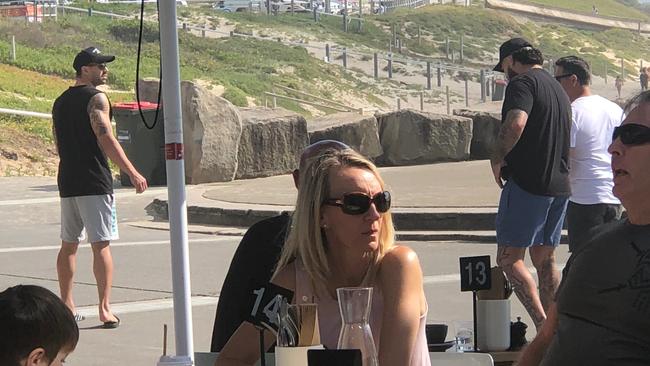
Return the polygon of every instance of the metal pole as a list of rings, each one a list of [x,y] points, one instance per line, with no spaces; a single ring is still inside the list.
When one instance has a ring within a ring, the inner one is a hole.
[[[391,78],[392,78],[393,74],[392,67],[392,53],[389,53],[388,58],[388,77]]]
[[[429,61],[427,61],[426,65],[426,74],[427,82],[426,86],[427,90],[431,90],[432,89],[431,80],[432,76],[431,75],[431,62]]]
[[[447,84],[446,89],[446,102],[447,114],[449,115],[451,114],[450,107],[450,98],[449,87]]]
[[[327,44],[325,46],[326,62],[329,63],[330,61],[330,46],[331,45]]]
[[[400,109],[401,111],[401,101],[399,97],[397,98],[396,99],[396,103],[398,112]]]
[[[403,39],[399,38],[397,40],[398,49],[398,53],[402,54],[402,40]]]
[[[421,45],[421,27],[419,24],[418,27],[417,35],[418,41],[418,45]]]
[[[375,79],[378,79],[379,76],[378,71],[378,55],[379,54],[375,53],[373,55],[374,73],[374,75],[373,73]]]
[[[347,68],[347,48],[344,47],[343,50],[343,67],[346,68]]]
[[[294,0],[291,0],[291,15],[293,16],[295,14],[294,11]]]
[[[441,87],[441,81],[442,77],[441,73],[441,69],[439,66],[437,69],[437,87]]]
[[[12,59],[12,62],[16,62],[16,49],[15,36],[12,35],[12,51],[11,55]]]
[[[170,236],[174,314],[175,341],[177,357],[162,357],[158,365],[164,364],[165,360],[174,365],[192,366],[194,357],[189,257],[187,222],[187,214],[183,149],[182,111],[181,106],[178,40],[176,17],[176,1],[160,2],[159,16],[161,39],[161,60],[165,78],[162,81],[162,92],[165,103],[165,143],[168,195],[168,212],[170,228]]]
[[[468,81],[467,77],[464,81],[465,91],[465,106],[468,107],[469,107],[468,89]]]

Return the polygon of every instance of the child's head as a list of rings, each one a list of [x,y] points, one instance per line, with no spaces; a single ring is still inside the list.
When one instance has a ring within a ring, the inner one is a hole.
[[[73,315],[67,306],[52,292],[42,287],[31,285],[19,285],[9,288],[0,293],[0,365],[15,366],[60,365],[62,359],[75,348],[79,337],[79,331]]]

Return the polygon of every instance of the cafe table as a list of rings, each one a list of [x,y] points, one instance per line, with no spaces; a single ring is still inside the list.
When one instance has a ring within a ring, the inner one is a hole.
[[[494,366],[495,364],[491,355],[487,353],[463,353],[441,352],[430,352],[430,357],[432,362],[432,366]],[[218,355],[218,353],[203,352],[195,352],[195,366],[213,366]],[[274,354],[270,353],[266,353],[266,366],[275,366]],[[256,365],[260,365],[259,361]]]

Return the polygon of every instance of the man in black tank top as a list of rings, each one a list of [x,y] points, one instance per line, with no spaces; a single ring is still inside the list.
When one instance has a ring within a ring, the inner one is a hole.
[[[131,164],[112,132],[110,103],[106,95],[95,87],[106,83],[108,72],[107,63],[114,61],[115,56],[103,55],[96,47],[89,47],[76,54],[73,64],[76,74],[76,83],[55,100],[52,111],[53,121],[53,132],[60,160],[57,180],[61,201],[61,237],[62,243],[57,260],[57,268],[61,298],[72,311],[78,321],[84,318],[75,312],[72,292],[73,278],[78,244],[84,237],[84,231],[92,245],[94,259],[94,271],[99,291],[99,317],[105,328],[116,328],[120,320],[110,311],[110,295],[113,272],[113,266],[109,243],[117,238],[117,226],[112,184],[112,177],[107,156],[128,175],[138,194],[147,189],[147,181]]]

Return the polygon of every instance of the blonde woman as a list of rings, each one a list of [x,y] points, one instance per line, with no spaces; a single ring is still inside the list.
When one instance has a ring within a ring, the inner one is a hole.
[[[335,349],[341,324],[335,289],[342,287],[369,286],[374,288],[370,324],[377,349],[380,366],[430,366],[425,331],[427,305],[423,289],[422,271],[416,255],[410,248],[394,244],[394,230],[390,211],[391,197],[373,163],[351,149],[341,151],[327,150],[308,162],[300,177],[301,184],[290,231],[272,282],[294,292],[294,303],[315,302],[319,304],[319,322],[322,342],[326,348]],[[246,322],[240,326],[219,355],[216,366],[253,365],[260,357],[257,339],[257,328]],[[265,338],[266,348],[270,347],[276,339],[268,332]]]

